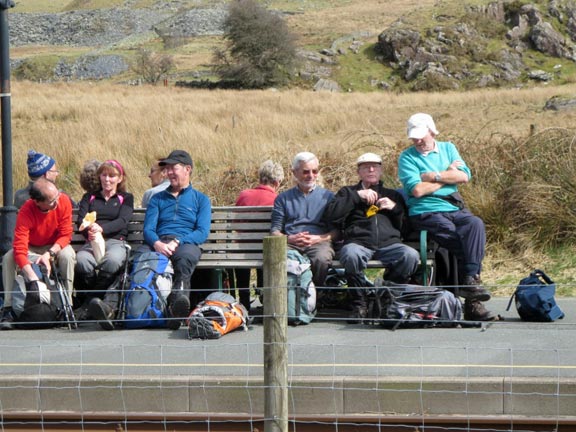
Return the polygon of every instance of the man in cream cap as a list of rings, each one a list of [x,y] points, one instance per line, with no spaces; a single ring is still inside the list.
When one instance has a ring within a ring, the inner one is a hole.
[[[490,299],[490,293],[482,286],[480,277],[485,250],[486,235],[483,221],[467,209],[458,190],[458,185],[466,183],[471,180],[471,172],[453,143],[434,140],[439,133],[431,115],[423,113],[418,113],[411,116],[407,123],[407,134],[413,145],[402,152],[399,158],[398,175],[409,198],[407,202],[412,229],[427,230],[431,237],[458,257],[460,282],[460,288],[454,293],[465,299],[464,310],[465,320],[492,320],[497,318],[483,306],[482,302]]]
[[[349,323],[360,322],[367,317],[366,281],[364,277],[364,271],[370,259],[380,260],[386,268],[385,279],[398,283],[407,283],[416,270],[419,262],[419,255],[416,250],[402,243],[405,226],[406,206],[400,193],[393,189],[386,188],[380,179],[382,172],[382,160],[379,155],[372,153],[364,153],[356,161],[358,175],[360,180],[357,184],[341,188],[331,202],[327,205],[323,214],[323,221],[340,229],[343,234],[344,244],[339,254],[339,260],[343,264],[348,284],[353,300],[353,312]]]

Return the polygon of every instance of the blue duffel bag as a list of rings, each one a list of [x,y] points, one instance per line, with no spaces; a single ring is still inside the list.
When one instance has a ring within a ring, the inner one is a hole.
[[[522,279],[510,299],[508,306],[506,310],[509,311],[512,301],[515,299],[516,308],[521,319],[525,321],[546,322],[552,322],[558,319],[562,319],[564,314],[556,302],[555,297],[556,284],[541,270],[535,270],[526,278]]]

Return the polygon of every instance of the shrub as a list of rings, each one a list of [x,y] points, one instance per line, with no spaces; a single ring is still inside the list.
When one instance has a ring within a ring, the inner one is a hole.
[[[54,56],[44,57],[40,56],[27,59],[23,61],[14,69],[13,73],[15,78],[18,79],[40,82],[54,79],[54,70],[58,61],[58,59]]]
[[[540,248],[556,247],[562,244],[573,244],[576,239],[576,186],[574,181],[576,174],[573,151],[575,139],[574,132],[568,129],[550,128],[524,139],[516,139],[506,136],[492,136],[484,142],[474,141],[465,157],[472,170],[474,179],[470,186],[466,187],[466,201],[485,222],[489,227],[489,242],[494,242],[504,245],[514,253],[520,253],[533,247]]]
[[[174,67],[174,61],[172,56],[165,54],[160,54],[144,49],[140,49],[131,68],[143,81],[154,85]]]
[[[227,17],[224,23],[224,37],[227,42],[225,49],[216,51],[214,57],[216,64],[214,70],[222,80],[237,82],[241,88],[261,88],[286,84],[296,60],[295,38],[282,18],[259,5],[253,0],[235,0],[230,3]]]

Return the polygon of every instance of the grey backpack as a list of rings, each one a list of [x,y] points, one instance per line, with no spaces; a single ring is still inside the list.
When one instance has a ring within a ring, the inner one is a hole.
[[[292,325],[308,324],[312,321],[316,314],[316,289],[312,279],[313,275],[309,258],[295,250],[289,249],[287,253],[287,268],[288,290],[288,323]]]

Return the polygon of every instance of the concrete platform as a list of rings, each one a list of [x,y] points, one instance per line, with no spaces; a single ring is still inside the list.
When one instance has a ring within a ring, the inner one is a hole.
[[[389,331],[373,326],[351,325],[331,319],[288,329],[290,416],[325,415],[354,415],[381,416],[390,415],[531,416],[561,418],[576,416],[576,299],[557,299],[567,318],[553,323],[524,323],[517,318],[515,310],[504,312],[508,299],[496,298],[489,302],[490,307],[508,319],[479,328],[422,329]],[[0,406],[4,416],[15,416],[21,413],[39,413],[43,415],[107,413],[126,415],[138,413],[149,415],[195,414],[209,416],[215,413],[254,416],[262,416],[264,408],[262,325],[255,325],[247,332],[234,332],[218,340],[204,341],[187,339],[185,330],[125,330],[106,332],[88,322],[72,332],[64,328],[46,330],[19,330],[0,333]]]

